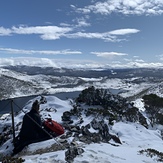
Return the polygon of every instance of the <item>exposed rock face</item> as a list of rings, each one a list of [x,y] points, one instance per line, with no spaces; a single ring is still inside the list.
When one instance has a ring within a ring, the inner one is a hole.
[[[90,123],[84,126],[83,125],[79,126],[79,125],[77,126],[69,124],[63,124],[66,130],[65,138],[74,137],[74,140],[79,140],[83,142],[88,144],[93,142],[96,143],[103,142],[107,142],[113,137],[117,137],[118,140],[118,138],[115,134],[114,136],[109,133],[109,127],[105,122],[104,120],[100,120],[93,119]],[[120,143],[120,140],[119,141]]]
[[[111,124],[113,120],[119,121],[123,121],[138,122],[144,126],[147,127],[148,125],[146,119],[139,110],[139,109],[133,106],[133,103],[130,102],[126,99],[120,96],[111,94],[109,91],[102,89],[94,89],[96,88],[92,86],[82,91],[78,98],[76,100],[77,105],[81,105],[81,103],[83,103],[91,107],[85,110],[85,114],[88,116],[92,115],[96,116],[97,114],[103,116],[104,118],[108,117],[109,119],[109,123]]]
[[[91,122],[85,126],[81,124],[76,125],[64,123],[63,124],[66,130],[66,133],[60,137],[66,140],[71,137],[73,137],[73,141],[72,139],[73,144],[75,144],[79,141],[85,143],[83,144],[98,143],[103,142],[108,143],[112,139],[115,143],[116,144],[111,144],[117,146],[121,144],[122,144],[120,140],[117,135],[113,135],[109,133],[109,126],[104,120],[100,120],[93,118]],[[71,163],[76,156],[79,155],[84,152],[84,148],[69,144],[67,151],[65,153],[65,157],[67,162]],[[62,114],[64,115],[66,114]],[[64,116],[63,117],[64,120]]]
[[[85,144],[105,142],[105,143],[109,143],[112,145],[118,146],[122,143],[118,136],[109,133],[109,129],[114,123],[114,121],[122,121],[139,122],[143,125],[147,127],[146,118],[139,112],[138,108],[133,107],[133,104],[119,96],[113,95],[109,93],[105,90],[98,90],[93,87],[90,87],[82,92],[76,100],[73,105],[73,109],[68,112],[64,112],[62,117],[63,125],[66,128],[65,139],[72,137],[74,142],[79,141]],[[72,148],[68,149],[66,153],[66,159],[70,161],[74,159],[74,157],[78,155],[77,148]],[[90,120],[89,123],[84,123],[86,117]],[[114,140],[112,141],[116,143],[110,143],[109,140]],[[76,123],[75,120],[79,120]]]

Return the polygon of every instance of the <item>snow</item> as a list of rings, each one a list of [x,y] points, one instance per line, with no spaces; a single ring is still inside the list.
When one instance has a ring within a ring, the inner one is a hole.
[[[78,146],[84,148],[84,153],[78,156],[74,159],[74,163],[134,163],[153,163],[158,162],[152,158],[145,155],[140,155],[138,151],[150,148],[163,152],[163,139],[162,141],[160,130],[156,129],[148,129],[139,124],[135,123],[123,122],[115,122],[113,126],[110,129],[110,133],[118,135],[122,143],[121,145],[117,144],[117,146],[113,146],[111,143],[117,143],[111,141],[110,143],[97,143],[85,144],[78,142]],[[25,163],[52,163],[56,162],[61,163],[65,163],[65,150],[54,151],[52,152],[47,152],[40,154],[32,154],[37,150],[47,148],[59,141],[59,138],[53,139],[37,143],[30,144],[29,146],[24,149],[28,154],[21,155],[21,158],[25,159]],[[50,116],[57,122],[61,122],[61,117],[64,111],[69,111],[72,107],[70,104],[70,100],[62,100],[54,96],[45,96],[47,100],[47,103],[41,105],[41,115],[45,118],[46,116]],[[10,138],[0,149],[0,153],[10,153],[13,148]],[[29,101],[23,109],[24,113],[29,111],[34,100],[38,99],[41,97],[39,96]],[[3,125],[11,125],[11,118],[9,117],[5,120],[0,119],[0,127]],[[15,125],[21,121],[24,115],[23,111],[15,117]],[[141,110],[143,110],[143,105],[140,98],[135,102],[135,106],[140,107]],[[84,123],[87,124],[90,122],[91,117],[84,119]],[[51,108],[51,111],[48,112],[49,115],[45,112],[44,108]]]
[[[145,111],[143,99],[141,98],[139,98],[134,101],[133,102],[135,107],[139,108],[139,110],[144,111]]]
[[[152,163],[156,162],[152,160],[152,159],[142,155],[139,155],[138,151],[149,148],[155,149],[161,152],[163,152],[163,142],[158,132],[156,131],[149,130],[138,124],[129,123],[129,124],[121,122],[114,124],[112,131],[118,134],[123,143],[120,146],[116,147],[109,144],[104,143],[96,144],[92,144],[88,145],[85,147],[85,151],[83,155],[75,159],[75,162],[79,162],[81,163],[85,161],[85,162],[89,162],[100,163],[98,162],[107,163],[140,163],[147,162]]]
[[[78,77],[81,79],[85,81],[101,81],[103,78],[102,77],[98,78],[90,78]]]
[[[0,75],[9,76],[7,77],[12,77],[21,81],[24,81],[32,84],[33,88],[32,88],[25,92],[20,89],[21,88],[17,89],[14,93],[10,95],[10,98],[19,97],[36,94],[35,89],[39,90],[38,91],[37,94],[43,94],[46,92],[48,94],[53,94],[61,92],[68,92],[81,91],[88,87],[92,86],[92,85],[96,87],[97,88],[110,89],[114,89],[119,90],[119,94],[123,97],[128,97],[139,94],[143,91],[149,90],[149,88],[153,87],[157,85],[158,85],[155,89],[152,89],[152,92],[158,94],[160,97],[163,93],[161,92],[160,94],[160,89],[162,89],[162,81],[159,85],[156,83],[145,81],[143,81],[139,84],[134,83],[134,80],[140,79],[138,77],[119,79],[121,78],[111,78],[103,77],[95,78],[77,77],[79,78],[64,76],[60,77],[49,75],[45,75],[41,74],[37,75],[29,75],[9,70],[2,68],[0,68]],[[79,79],[84,81],[82,85],[78,85],[78,81]],[[69,84],[73,86],[75,87],[69,88]]]

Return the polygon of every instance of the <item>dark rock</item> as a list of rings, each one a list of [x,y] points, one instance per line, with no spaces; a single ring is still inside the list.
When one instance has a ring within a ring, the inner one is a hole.
[[[68,124],[72,124],[73,122],[73,120],[71,120],[71,116],[72,116],[71,112],[67,111],[63,113],[62,120],[63,121]]]
[[[111,139],[112,139],[117,143],[122,144],[120,140],[116,135],[112,135],[110,134]]]
[[[84,151],[83,149],[75,146],[70,146],[66,152],[65,153],[65,159],[68,163],[72,163],[74,159],[77,155],[81,155]]]
[[[39,103],[42,104],[48,103],[47,102],[47,101],[45,97],[43,96],[42,95]]]

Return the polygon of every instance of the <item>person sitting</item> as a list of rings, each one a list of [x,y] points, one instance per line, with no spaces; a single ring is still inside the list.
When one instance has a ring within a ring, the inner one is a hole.
[[[39,116],[39,112],[40,106],[38,100],[36,100],[32,105],[32,106],[31,110],[27,113],[25,115],[23,118],[23,121],[22,126],[20,132],[16,138],[15,137],[14,144],[13,155],[17,154],[18,153],[23,150],[24,147],[32,143],[34,143],[50,139],[52,138],[51,135],[46,132],[42,127],[43,126],[40,115]]]

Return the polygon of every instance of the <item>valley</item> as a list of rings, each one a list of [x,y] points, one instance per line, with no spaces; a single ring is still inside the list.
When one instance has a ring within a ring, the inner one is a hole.
[[[163,81],[162,83],[163,76],[162,69],[113,69],[95,69],[97,70],[89,69],[66,69],[64,68],[58,69],[47,67],[39,67],[19,66],[4,67],[0,69],[0,100],[18,97],[44,94],[48,95],[63,92],[68,92],[81,91],[86,88],[90,86],[95,86],[96,88],[111,89],[117,90],[116,92],[120,95],[129,99],[134,99],[147,93],[152,92],[162,96],[163,92]]]

